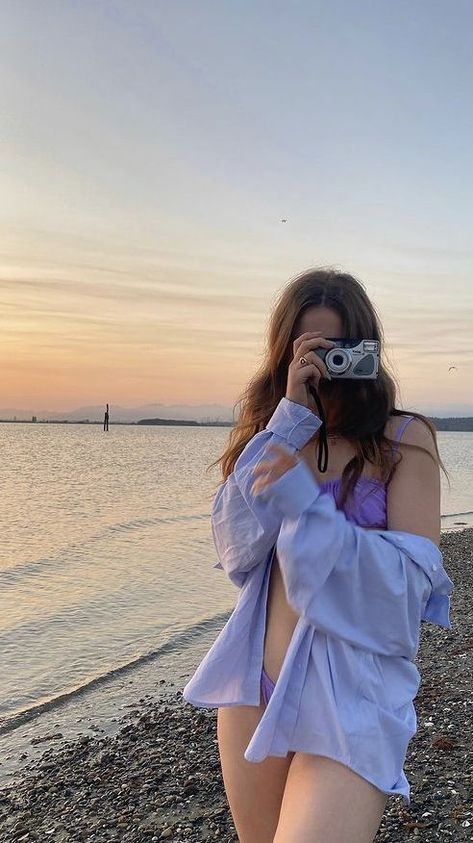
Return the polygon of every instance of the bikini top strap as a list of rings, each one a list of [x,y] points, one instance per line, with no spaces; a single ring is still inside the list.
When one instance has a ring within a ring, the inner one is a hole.
[[[415,417],[411,415],[402,418],[401,422],[396,433],[395,440],[394,444],[392,445],[393,453],[396,453],[399,447],[399,444],[403,434],[407,426]]]

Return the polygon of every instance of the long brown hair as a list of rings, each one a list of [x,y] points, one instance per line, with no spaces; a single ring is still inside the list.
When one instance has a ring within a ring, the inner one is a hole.
[[[377,379],[320,380],[318,392],[324,406],[330,405],[331,399],[339,410],[336,419],[328,419],[329,432],[341,435],[353,443],[356,453],[343,469],[340,495],[336,505],[342,508],[362,473],[366,461],[378,467],[384,482],[389,483],[402,456],[399,451],[395,460],[392,448],[393,440],[383,434],[389,416],[411,415],[421,420],[430,430],[435,448],[436,462],[447,475],[439,453],[435,427],[428,418],[417,412],[401,410],[396,407],[397,384],[385,355],[383,331],[379,317],[361,282],[351,275],[332,268],[314,268],[297,276],[283,288],[270,315],[266,347],[261,365],[233,407],[241,406],[237,422],[230,432],[228,444],[223,454],[209,468],[220,464],[224,481],[233,471],[237,459],[254,435],[264,429],[286,390],[288,365],[293,358],[293,343],[299,334],[298,325],[305,310],[315,306],[323,306],[334,310],[341,317],[344,338],[374,339],[380,341],[380,360]],[[434,458],[430,452],[420,446],[403,443],[403,446],[420,449]],[[318,445],[318,433],[312,438]]]

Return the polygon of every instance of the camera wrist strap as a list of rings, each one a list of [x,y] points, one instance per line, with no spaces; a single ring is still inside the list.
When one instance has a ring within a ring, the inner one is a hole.
[[[326,419],[322,404],[318,394],[314,387],[309,387],[310,391],[314,398],[322,424],[319,429],[318,465],[318,468],[321,473],[325,473],[327,469],[328,459],[328,444],[326,423]]]

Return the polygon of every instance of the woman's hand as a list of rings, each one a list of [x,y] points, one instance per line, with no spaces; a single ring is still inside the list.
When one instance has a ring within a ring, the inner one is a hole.
[[[252,473],[256,478],[251,488],[252,494],[256,495],[271,484],[280,478],[285,473],[299,462],[298,458],[283,447],[279,445],[272,445],[267,449],[272,458],[263,460],[254,468]]]
[[[336,343],[323,337],[320,331],[304,333],[293,342],[293,359],[289,365],[288,370],[286,393],[286,398],[314,410],[315,404],[309,391],[309,386],[318,387],[321,378],[332,380],[324,361],[316,354],[314,349],[321,347],[327,350],[334,347]],[[299,362],[302,355],[308,362],[304,365]]]

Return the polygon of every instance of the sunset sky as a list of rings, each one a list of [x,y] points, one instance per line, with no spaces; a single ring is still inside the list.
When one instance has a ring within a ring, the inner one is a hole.
[[[260,362],[269,312],[285,282],[312,265],[332,265],[355,274],[364,283],[382,318],[390,357],[401,385],[400,406],[431,413],[473,416],[473,67],[471,45],[473,6],[472,0],[397,0],[336,0],[168,1],[152,0],[3,0],[0,30],[0,69],[2,92],[0,193],[0,319],[1,409],[68,411],[82,405],[221,404],[231,407]]]

